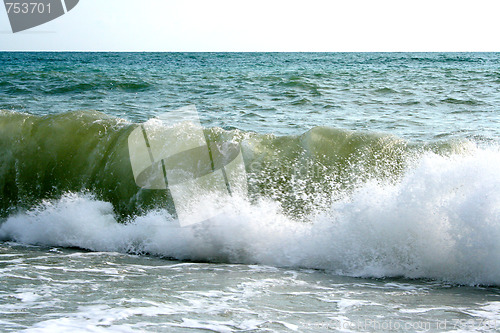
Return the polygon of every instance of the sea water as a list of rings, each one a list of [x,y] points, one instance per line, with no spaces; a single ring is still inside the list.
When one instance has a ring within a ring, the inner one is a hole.
[[[0,330],[5,331],[164,331],[267,332],[378,331],[488,331],[500,328],[500,123],[500,53],[341,53],[0,53]],[[169,191],[140,189],[134,181],[126,138],[139,123],[153,122],[159,131],[170,125],[153,120],[187,105],[196,105],[207,140],[237,142],[241,147],[248,180],[248,197],[233,196],[228,211],[207,222],[180,228]]]

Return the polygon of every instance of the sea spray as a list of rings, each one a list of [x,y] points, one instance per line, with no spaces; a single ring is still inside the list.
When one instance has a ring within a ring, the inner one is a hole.
[[[302,267],[326,270],[345,275],[369,277],[388,277],[429,278],[467,284],[500,284],[500,178],[495,167],[500,161],[500,150],[493,148],[473,150],[467,154],[446,156],[428,153],[407,170],[398,182],[385,182],[372,179],[358,185],[352,193],[334,201],[329,210],[312,213],[300,223],[287,216],[278,202],[268,199],[263,199],[255,203],[237,199],[233,201],[231,210],[209,222],[194,226],[181,228],[176,220],[165,210],[154,210],[131,219],[125,224],[117,223],[111,204],[97,200],[88,195],[67,194],[58,200],[46,202],[27,212],[10,216],[0,228],[0,238],[30,244],[75,247],[98,251],[114,251],[151,254],[184,260],[238,263],[256,263],[287,267]]]

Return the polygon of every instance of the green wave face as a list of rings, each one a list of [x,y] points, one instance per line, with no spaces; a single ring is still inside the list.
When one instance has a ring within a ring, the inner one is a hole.
[[[35,116],[26,114],[1,111],[0,116],[0,212],[4,217],[16,209],[26,209],[44,200],[57,198],[67,192],[91,192],[96,198],[112,203],[117,215],[123,218],[161,207],[175,212],[169,191],[141,189],[135,182],[129,158],[128,135],[138,126],[119,118],[114,118],[98,112],[83,111],[45,116]],[[449,152],[461,146],[450,143],[430,145],[410,145],[406,142],[391,136],[348,131],[325,127],[316,127],[301,135],[280,137],[237,131],[225,131],[219,128],[204,129],[209,142],[240,142],[248,178],[249,197],[252,201],[266,196],[280,202],[286,214],[299,217],[316,209],[330,205],[332,200],[349,192],[359,183],[372,178],[390,180],[397,179],[410,161],[422,150],[434,150],[442,153]]]
[[[18,207],[29,207],[43,199],[55,198],[68,191],[90,191],[103,200],[111,202],[119,215],[131,215],[141,209],[151,207],[158,203],[168,202],[165,197],[165,193],[142,191],[136,187],[132,176],[127,147],[127,137],[133,126],[117,118],[111,118],[97,112],[77,112],[41,117],[17,113],[2,112],[0,118],[0,146],[1,154],[0,181],[1,205],[2,215]]]

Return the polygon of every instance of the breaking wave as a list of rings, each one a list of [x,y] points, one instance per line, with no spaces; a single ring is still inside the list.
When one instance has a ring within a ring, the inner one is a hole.
[[[440,142],[416,145],[391,136],[318,127],[298,136],[280,137],[215,128],[205,129],[210,140],[230,140],[240,142],[248,175],[249,198],[233,197],[225,213],[209,221],[187,227],[180,227],[170,197],[165,191],[140,189],[134,182],[127,149],[127,136],[137,125],[95,112],[80,112],[41,117],[4,111],[0,116],[0,148],[2,152],[0,174],[3,222],[0,226],[0,239],[47,246],[77,247],[97,251],[112,251],[153,254],[183,260],[266,264],[287,267],[322,269],[349,276],[427,278],[466,284],[500,285],[500,173],[500,150],[496,147],[479,147],[469,142]]]

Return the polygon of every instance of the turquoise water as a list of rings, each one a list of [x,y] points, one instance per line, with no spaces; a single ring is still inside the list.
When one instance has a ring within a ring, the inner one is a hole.
[[[144,121],[162,112],[171,111],[188,104],[195,104],[199,110],[204,125],[276,134],[300,134],[315,126],[324,125],[342,129],[378,131],[413,140],[430,140],[448,137],[497,139],[499,132],[496,114],[499,101],[500,74],[499,53],[444,53],[395,53],[298,54],[264,53],[180,54],[147,53],[143,54],[89,53],[4,53],[0,55],[1,91],[0,109],[27,112],[34,114],[52,114],[80,110],[95,110],[133,121]]]
[[[368,53],[325,54],[307,53],[209,53],[0,53],[0,278],[0,331],[200,331],[379,331],[486,331],[498,328],[500,317],[500,199],[499,150],[500,54],[490,53]],[[207,141],[240,143],[248,180],[248,197],[233,197],[230,210],[209,222],[180,228],[170,191],[140,189],[135,183],[130,162],[127,137],[141,123],[153,124],[158,132],[170,125],[153,120],[186,105],[196,105]]]

